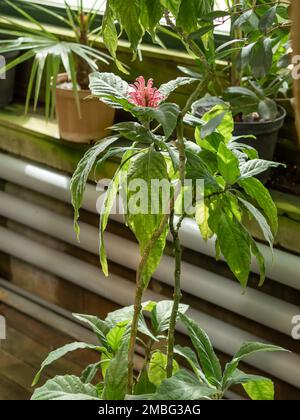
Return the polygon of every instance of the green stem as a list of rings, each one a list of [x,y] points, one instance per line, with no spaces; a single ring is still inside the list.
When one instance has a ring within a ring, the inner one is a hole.
[[[172,311],[169,324],[167,344],[167,362],[166,371],[167,377],[171,377],[173,370],[174,351],[175,339],[175,331],[179,306],[182,297],[181,290],[181,266],[182,250],[179,238],[178,232],[180,226],[174,227],[174,211],[173,211],[170,218],[170,229],[173,239],[173,245],[175,261],[174,284],[173,304]]]
[[[145,286],[143,282],[143,275],[144,269],[149,257],[151,251],[153,247],[162,234],[168,222],[169,218],[169,212],[166,210],[165,214],[160,223],[160,224],[152,236],[144,252],[139,265],[136,275],[136,293],[134,307],[134,311],[131,329],[129,345],[128,358],[128,365],[127,388],[127,392],[130,396],[133,392],[134,379],[133,381],[134,362],[135,346],[137,338],[138,328],[138,323],[139,319],[142,309],[142,299]],[[172,212],[174,205],[174,197],[169,204]]]

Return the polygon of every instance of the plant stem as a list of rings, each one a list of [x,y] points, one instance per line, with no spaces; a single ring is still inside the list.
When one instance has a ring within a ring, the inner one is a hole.
[[[181,292],[181,264],[182,250],[180,242],[178,233],[179,229],[179,223],[175,229],[174,224],[174,210],[171,215],[169,224],[173,239],[173,244],[175,261],[174,284],[173,305],[169,325],[167,344],[167,362],[166,371],[167,377],[171,377],[173,370],[174,349],[175,339],[175,331],[176,325],[179,306],[182,295]]]
[[[137,339],[139,317],[141,313],[142,309],[142,300],[143,294],[145,287],[143,280],[143,272],[151,251],[155,243],[159,239],[168,223],[169,217],[169,213],[167,209],[158,227],[152,236],[144,252],[137,270],[136,277],[136,291],[133,317],[130,336],[128,356],[128,367],[127,388],[127,392],[130,396],[133,391],[133,381],[134,359],[136,339]],[[170,208],[173,212],[174,202],[174,198],[172,198],[170,204]]]

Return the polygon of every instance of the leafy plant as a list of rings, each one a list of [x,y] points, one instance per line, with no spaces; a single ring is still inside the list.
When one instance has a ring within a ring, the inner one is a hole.
[[[45,113],[47,118],[54,113],[56,80],[62,65],[68,75],[79,110],[78,86],[82,89],[87,89],[89,84],[89,73],[98,70],[98,62],[108,63],[110,56],[93,48],[93,43],[100,32],[101,28],[93,28],[99,2],[96,0],[94,6],[86,13],[83,8],[82,2],[78,3],[78,9],[73,9],[65,2],[67,17],[65,18],[46,7],[35,3],[30,3],[33,10],[45,13],[66,25],[74,33],[75,42],[64,41],[54,34],[44,25],[30,15],[20,7],[9,0],[3,1],[16,11],[26,21],[26,25],[12,21],[9,17],[2,16],[3,20],[14,28],[0,28],[0,35],[10,37],[0,41],[0,54],[13,51],[19,51],[20,55],[9,63],[0,72],[6,71],[26,61],[33,59],[31,71],[28,83],[25,111],[29,109],[31,97],[34,93],[34,110],[36,110],[42,84],[43,75],[45,75]]]
[[[108,0],[106,18],[111,20],[102,29],[113,31],[115,17],[120,22],[136,52],[146,30],[155,37],[162,13],[172,30],[195,56],[202,67],[202,77],[181,77],[155,89],[152,80],[147,82],[140,76],[133,86],[111,73],[94,73],[90,75],[90,88],[93,95],[111,107],[120,108],[131,114],[135,121],[123,122],[111,127],[114,135],[98,143],[85,154],[73,175],[71,185],[72,198],[75,214],[75,230],[80,234],[78,220],[87,180],[93,168],[98,168],[113,155],[120,156],[120,164],[106,192],[100,220],[100,260],[104,274],[108,276],[108,264],[105,249],[104,234],[113,204],[119,192],[125,211],[125,221],[134,234],[139,244],[141,258],[136,271],[136,292],[133,306],[109,315],[103,332],[103,323],[90,317],[86,318],[101,341],[101,348],[92,348],[101,354],[102,383],[97,385],[97,397],[104,399],[135,398],[180,399],[220,398],[232,383],[246,383],[245,389],[252,396],[272,396],[270,381],[246,376],[237,370],[239,361],[252,352],[260,350],[281,350],[274,347],[253,343],[244,345],[223,372],[206,334],[191,320],[183,315],[187,308],[181,306],[181,262],[182,250],[179,233],[184,218],[190,217],[194,219],[204,240],[215,239],[217,257],[223,255],[234,275],[243,287],[247,287],[252,257],[256,258],[260,271],[260,286],[265,281],[265,263],[259,247],[243,223],[245,215],[256,219],[271,248],[278,228],[276,207],[268,191],[255,176],[279,163],[260,160],[256,150],[242,143],[233,134],[234,121],[228,106],[221,101],[200,118],[193,113],[199,99],[204,95],[213,75],[213,68],[207,59],[206,49],[210,44],[210,37],[203,39],[203,18],[213,13],[213,1],[191,2],[197,9],[196,18],[189,16],[183,1],[151,1],[151,10],[145,6],[149,2],[132,2],[129,15],[128,1]],[[173,303],[142,303],[143,296],[164,252],[167,234],[171,234],[175,262]],[[185,323],[197,354],[193,350],[176,347],[174,334],[178,317]],[[149,337],[145,347],[145,363],[137,378],[133,377],[136,343],[141,340],[140,333]],[[195,83],[193,92],[182,109],[168,97],[177,87]],[[188,359],[194,373],[183,370],[175,359],[179,355]],[[116,39],[113,32],[109,34],[111,54],[115,54]],[[150,331],[142,312],[150,312],[152,327]],[[184,29],[176,25],[186,19],[195,19]],[[128,141],[124,147],[114,145],[120,137]],[[201,37],[201,47],[193,39],[193,30]],[[169,190],[168,195],[160,186],[165,181]],[[87,374],[98,371],[95,366],[87,369]],[[151,200],[153,196],[157,198],[154,212]],[[53,358],[53,352],[42,366],[46,366]],[[45,385],[44,391],[53,386],[51,381]],[[205,183],[199,195],[199,181]],[[139,185],[145,186],[146,190],[136,191]],[[41,394],[43,388],[35,392],[34,398]],[[185,130],[187,125],[190,129],[191,135]]]
[[[167,356],[165,352],[165,343],[173,305],[173,301],[163,301],[156,303],[152,301],[143,303],[143,311],[140,315],[139,326],[139,340],[144,349],[145,355],[143,365],[138,374],[132,395],[127,395],[127,356],[129,341],[129,331],[134,310],[133,306],[123,308],[109,314],[104,321],[94,316],[80,315],[73,315],[78,319],[88,324],[95,334],[99,342],[99,346],[83,343],[72,343],[54,351],[48,355],[34,381],[35,385],[39,380],[39,375],[45,368],[70,352],[82,349],[87,349],[98,353],[100,361],[85,368],[80,378],[73,375],[59,376],[49,380],[34,392],[31,400],[114,400],[133,399],[156,400],[180,400],[221,399],[228,389],[234,385],[242,384],[251,399],[265,400],[274,398],[274,386],[271,380],[259,376],[246,374],[238,369],[239,363],[247,357],[257,352],[267,352],[282,351],[282,348],[267,344],[255,343],[245,343],[222,371],[220,363],[206,334],[192,319],[185,315],[188,308],[185,304],[179,306],[179,316],[186,326],[195,350],[188,347],[175,346],[175,355],[178,361],[183,361],[188,364],[190,370],[181,367],[177,361],[173,360],[172,377],[167,378]],[[144,313],[151,319],[149,328],[145,322]],[[148,343],[144,344],[146,338]]]

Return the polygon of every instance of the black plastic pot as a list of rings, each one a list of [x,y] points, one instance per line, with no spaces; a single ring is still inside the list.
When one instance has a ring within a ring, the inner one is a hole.
[[[16,67],[6,72],[6,77],[7,78],[3,79],[0,78],[0,107],[2,108],[8,105],[12,102],[13,98],[15,82]],[[5,57],[6,63],[7,64],[18,56],[19,52],[15,52],[5,53],[2,55]]]
[[[275,149],[279,131],[283,125],[286,116],[286,112],[284,108],[279,107],[279,116],[276,120],[270,121],[246,122],[235,122],[234,133],[235,136],[253,135],[257,138],[255,139],[244,138],[239,141],[253,147],[257,150],[261,159],[272,160],[274,156]]]
[[[244,143],[251,146],[257,150],[259,154],[260,159],[273,160],[276,145],[279,131],[283,125],[286,116],[286,112],[284,108],[278,106],[279,114],[278,118],[272,121],[244,122],[236,122],[234,129],[234,135],[239,136],[254,135],[257,139],[241,138],[238,142]],[[270,171],[266,171],[266,172],[260,175],[259,178],[262,182],[267,182],[269,175]]]

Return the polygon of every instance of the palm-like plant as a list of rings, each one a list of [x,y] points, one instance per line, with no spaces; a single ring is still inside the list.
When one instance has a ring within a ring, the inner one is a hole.
[[[99,0],[95,0],[94,4],[88,12],[84,11],[82,0],[78,1],[78,7],[73,10],[65,0],[65,5],[67,17],[62,16],[54,11],[32,2],[33,9],[47,14],[64,23],[74,32],[76,42],[69,42],[62,40],[57,36],[49,31],[49,29],[34,18],[21,8],[9,0],[4,0],[6,4],[18,12],[20,16],[28,22],[27,27],[6,17],[2,16],[2,20],[9,24],[13,23],[14,29],[8,28],[0,28],[0,35],[8,36],[9,39],[0,41],[0,54],[18,50],[20,54],[16,59],[7,64],[6,68],[0,69],[0,73],[8,70],[23,62],[33,59],[27,92],[25,109],[26,113],[29,108],[31,96],[34,88],[34,110],[36,110],[41,87],[42,78],[44,73],[46,78],[45,89],[45,113],[47,118],[54,113],[56,80],[62,66],[65,70],[71,82],[78,108],[79,109],[78,85],[81,89],[87,89],[89,84],[88,77],[89,73],[98,69],[98,61],[108,63],[110,56],[93,48],[93,44],[101,31],[101,27],[93,29],[97,9],[99,5]]]

